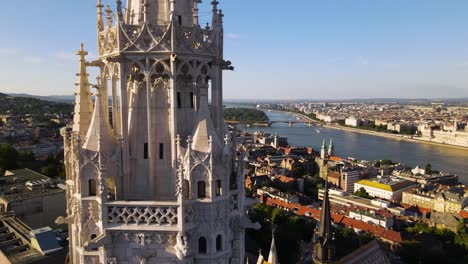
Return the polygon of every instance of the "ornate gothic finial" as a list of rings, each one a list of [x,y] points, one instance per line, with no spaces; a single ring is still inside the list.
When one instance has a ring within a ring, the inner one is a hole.
[[[122,1],[121,0],[117,0],[116,2],[117,10],[117,16],[120,21],[123,21],[122,3]]]
[[[111,5],[107,5],[107,7],[105,11],[106,13],[106,25],[107,27],[111,27],[113,22],[113,12],[110,6]]]
[[[222,23],[223,21],[224,14],[223,13],[221,9],[218,11],[219,22]]]
[[[170,0],[170,11],[172,15],[175,11],[175,6],[176,0]]]
[[[216,13],[218,9],[218,4],[220,3],[216,0],[212,0],[214,1],[211,1],[211,5],[213,6],[213,13]]]
[[[198,1],[194,1],[193,4],[193,9],[192,7],[193,15],[194,24],[197,25],[199,24],[199,14]]]
[[[77,53],[77,55],[81,56],[80,57],[80,61],[85,61],[85,56],[89,55],[88,54],[87,50],[86,52],[84,48],[84,43],[81,43],[80,45],[80,49]]]
[[[143,16],[143,21],[146,22],[148,20],[149,8],[148,9],[149,5],[149,4],[147,0],[144,0],[143,3],[143,7],[142,5],[143,10],[144,18]]]
[[[104,30],[103,17],[102,19],[103,13],[102,8],[105,6],[101,4],[103,3],[101,2],[103,1],[99,0],[97,2],[96,8],[97,6],[97,27],[99,32],[103,31]]]
[[[135,10],[131,10],[130,17],[130,24],[134,24],[134,19],[136,15],[134,11]]]

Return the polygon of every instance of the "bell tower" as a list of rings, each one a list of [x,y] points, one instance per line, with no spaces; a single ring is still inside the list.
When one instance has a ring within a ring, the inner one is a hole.
[[[243,154],[232,142],[232,133],[227,130],[223,120],[222,89],[223,70],[234,70],[223,57],[223,15],[216,0],[212,1],[211,24],[201,28],[198,21],[198,5],[202,0],[140,0],[116,1],[116,11],[97,0],[98,59],[86,61],[84,47],[80,48],[80,71],[73,129],[64,130],[67,179],[68,221],[70,232],[70,263],[244,263],[244,229],[252,226],[244,214]],[[97,67],[100,73],[95,85],[88,84],[87,67]],[[94,104],[92,104],[90,86],[96,87]]]

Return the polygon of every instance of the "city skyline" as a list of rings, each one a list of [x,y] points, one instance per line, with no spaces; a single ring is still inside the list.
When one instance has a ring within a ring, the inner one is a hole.
[[[319,2],[299,1],[289,5],[265,5],[265,1],[221,1],[220,7],[229,11],[230,15],[225,18],[226,58],[233,62],[236,71],[226,73],[225,82],[226,87],[225,100],[262,98],[269,99],[302,99],[399,98],[451,98],[468,97],[468,29],[464,28],[468,18],[463,12],[468,6],[465,1],[453,1],[449,4],[431,1],[408,3],[404,1],[352,1],[339,2],[335,1]],[[96,59],[95,28],[95,1],[66,3],[54,1],[30,1],[27,9],[20,10],[11,2],[5,4],[5,9],[22,14],[15,17],[2,17],[3,32],[10,37],[0,45],[0,64],[2,84],[1,93],[25,93],[37,95],[73,95],[78,58],[75,54],[79,47],[75,44],[83,41],[90,52],[88,59]],[[209,19],[209,1],[204,1],[200,15],[202,22]],[[107,5],[115,1],[102,1]]]

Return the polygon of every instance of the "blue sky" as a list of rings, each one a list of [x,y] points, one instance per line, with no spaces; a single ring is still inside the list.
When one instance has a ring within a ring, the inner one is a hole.
[[[301,98],[322,99],[371,98],[407,98],[468,97],[468,0],[441,1],[437,0],[308,0],[283,1],[276,0],[220,0],[220,7],[224,10],[226,39],[225,57],[233,62],[237,70],[225,74],[225,99],[296,99]],[[74,54],[82,41],[92,56],[96,56],[95,0],[26,0],[21,1],[5,1],[2,5],[4,13],[0,18],[0,26],[3,36],[0,45],[0,92],[52,95],[73,94],[78,61]],[[209,20],[208,5],[204,2],[201,12],[202,20]],[[102,0],[107,4],[115,0]]]

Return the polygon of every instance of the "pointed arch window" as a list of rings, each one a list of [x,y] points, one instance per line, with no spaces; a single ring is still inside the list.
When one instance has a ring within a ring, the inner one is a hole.
[[[197,184],[198,198],[206,198],[206,183],[203,181],[199,181]]]
[[[219,234],[216,238],[216,251],[222,251],[223,249],[222,236],[220,235]]]
[[[89,180],[88,181],[88,192],[89,196],[96,196],[96,181],[95,179],[91,179]]]
[[[216,183],[216,196],[221,196],[222,194],[222,184],[221,180],[217,180]]]
[[[198,241],[198,250],[199,254],[206,254],[207,252],[207,243],[206,238],[202,237],[200,237]]]

